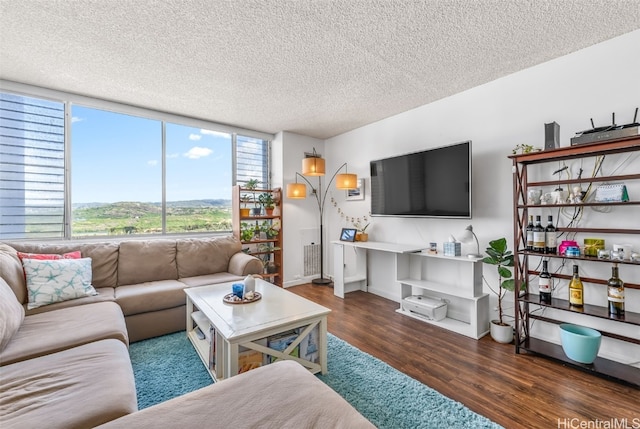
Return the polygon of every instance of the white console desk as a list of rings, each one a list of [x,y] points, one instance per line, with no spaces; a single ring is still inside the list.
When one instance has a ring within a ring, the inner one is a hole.
[[[365,242],[355,242],[333,241],[334,249],[334,295],[343,298],[345,293],[361,290],[366,292],[368,287],[367,278],[367,250],[387,252],[396,254],[396,267],[403,265],[402,260],[406,260],[408,265],[408,254],[422,251],[424,246],[369,241]],[[355,248],[362,251],[356,251],[356,274],[349,276],[345,276],[344,268],[344,261],[345,247]]]
[[[397,312],[417,319],[477,339],[489,332],[489,295],[483,291],[482,278],[483,259],[469,258],[465,256],[445,256],[441,254],[430,254],[424,251],[422,246],[379,242],[353,242],[333,241],[334,259],[334,294],[342,299],[346,293],[358,290],[367,292],[369,287],[367,276],[367,251],[389,252],[395,255],[395,271],[392,281],[394,285],[386,285],[388,297],[399,302],[400,306]],[[448,305],[446,318],[440,321],[431,320],[421,315],[404,309],[402,305],[403,299],[414,294],[423,295],[444,300]],[[352,248],[356,250],[355,275],[344,276],[345,248]]]

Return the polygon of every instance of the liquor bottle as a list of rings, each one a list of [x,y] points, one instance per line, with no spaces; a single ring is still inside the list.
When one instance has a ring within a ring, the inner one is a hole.
[[[550,214],[548,217],[548,221],[547,225],[545,229],[545,253],[550,254],[556,254],[557,252],[556,233],[556,229],[553,224],[553,218]]]
[[[535,252],[544,253],[546,248],[545,233],[545,229],[541,226],[540,216],[536,216],[536,223],[533,229],[533,251]]]
[[[569,301],[571,306],[578,307],[582,307],[584,303],[583,290],[583,285],[578,272],[578,266],[573,264],[573,276],[570,282],[569,287]]]
[[[533,249],[533,231],[534,227],[533,220],[533,215],[529,215],[529,222],[526,228],[526,250],[528,251],[532,251]]]
[[[624,316],[624,282],[619,278],[618,267],[615,263],[612,268],[612,277],[608,281],[608,300],[609,314],[619,316]]]
[[[548,261],[543,259],[542,264],[543,262],[542,270],[539,275],[539,292],[540,302],[551,303],[552,282],[552,278],[548,270]]]

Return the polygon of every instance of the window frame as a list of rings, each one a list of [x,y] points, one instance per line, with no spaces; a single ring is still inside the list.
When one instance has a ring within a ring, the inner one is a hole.
[[[162,202],[163,206],[162,223],[163,232],[160,236],[172,236],[206,234],[221,234],[216,231],[201,233],[175,233],[167,234],[165,221],[166,213],[166,191],[165,174],[166,162],[164,158],[166,142],[165,127],[167,122],[192,127],[227,133],[232,136],[232,185],[236,185],[237,175],[236,139],[240,136],[264,140],[268,141],[267,160],[267,177],[271,176],[271,162],[270,155],[272,142],[276,138],[273,134],[232,126],[167,112],[135,106],[127,104],[40,87],[0,79],[0,91],[17,95],[42,99],[62,103],[64,107],[64,159],[65,165],[64,188],[64,240],[83,240],[83,237],[72,237],[71,224],[72,215],[71,184],[70,176],[73,170],[71,159],[72,143],[71,139],[72,113],[74,105],[124,114],[161,121],[162,125],[162,145],[163,161],[162,184]],[[100,237],[104,239],[113,238],[108,236]],[[143,235],[150,237],[158,234]],[[21,240],[30,240],[26,237]],[[54,236],[47,239],[56,239]]]

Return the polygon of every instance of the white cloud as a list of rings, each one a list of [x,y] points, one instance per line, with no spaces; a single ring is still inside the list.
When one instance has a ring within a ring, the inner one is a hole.
[[[72,119],[72,123],[74,123],[84,121],[84,118],[80,118],[80,117],[73,116]]]
[[[230,138],[231,135],[228,133],[221,132],[217,131],[213,131],[204,129],[201,129],[200,131],[202,135],[208,135],[226,138]]]
[[[211,155],[213,152],[211,149],[203,147],[194,146],[187,152],[182,155],[190,159],[197,159]]]
[[[190,133],[189,140],[198,141],[202,138],[202,136],[198,134],[191,134]]]
[[[150,160],[146,163],[151,166],[156,166],[158,163],[158,161],[156,160]]]

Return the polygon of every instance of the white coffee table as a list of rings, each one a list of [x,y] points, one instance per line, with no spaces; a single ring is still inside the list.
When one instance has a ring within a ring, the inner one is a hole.
[[[223,297],[231,292],[233,282],[184,289],[187,299],[187,335],[214,380],[227,378],[239,373],[238,357],[241,350],[254,350],[263,354],[266,364],[270,357],[297,361],[314,373],[320,372],[325,375],[327,368],[327,316],[331,310],[260,279],[256,279],[256,291],[263,295],[260,300],[245,304],[232,304],[223,302]],[[297,338],[282,351],[269,347],[269,340],[294,329],[299,332]],[[309,334],[313,336],[318,335],[317,341],[313,340],[318,349],[313,360],[295,356],[295,352],[299,352],[301,343],[309,339]],[[196,326],[207,335],[205,339],[198,338]]]

